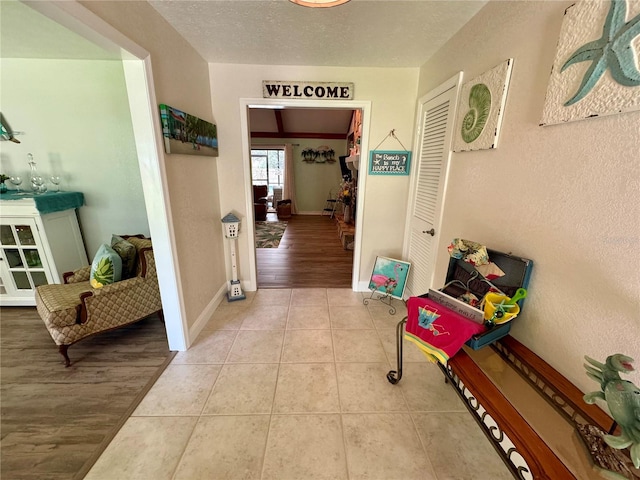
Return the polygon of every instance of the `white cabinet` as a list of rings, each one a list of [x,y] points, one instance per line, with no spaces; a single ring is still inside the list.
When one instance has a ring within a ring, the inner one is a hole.
[[[44,214],[38,211],[34,200],[28,197],[18,200],[0,200],[0,306],[22,306],[35,305],[35,287],[46,284],[63,282],[62,273],[88,265],[88,261],[77,218],[75,208]]]

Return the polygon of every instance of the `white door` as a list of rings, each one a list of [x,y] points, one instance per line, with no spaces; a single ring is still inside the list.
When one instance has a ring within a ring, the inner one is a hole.
[[[428,288],[432,287],[436,254],[435,248],[438,244],[444,195],[451,151],[451,141],[459,88],[462,77],[462,72],[443,84],[420,99],[415,142],[416,150],[415,175],[410,196],[405,247],[407,252],[406,256],[411,264],[407,287],[411,295],[419,295],[427,292]]]

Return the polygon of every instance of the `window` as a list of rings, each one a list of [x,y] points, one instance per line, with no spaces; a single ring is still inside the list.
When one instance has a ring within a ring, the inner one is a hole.
[[[251,149],[252,183],[255,185],[267,185],[269,190],[268,195],[273,196],[273,187],[283,188],[284,170],[284,150],[280,148],[275,148],[271,149]]]

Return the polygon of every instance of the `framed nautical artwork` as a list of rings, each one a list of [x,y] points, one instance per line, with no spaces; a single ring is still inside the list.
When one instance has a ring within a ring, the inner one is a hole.
[[[503,120],[508,88],[510,81],[513,59],[509,59],[495,67],[465,83],[461,89],[455,128],[453,134],[453,151],[458,152],[497,148],[501,126]]]
[[[544,104],[540,125],[544,126],[640,110],[640,3],[636,0],[615,0],[608,2],[598,2],[592,1],[578,2],[566,9],[561,28]]]

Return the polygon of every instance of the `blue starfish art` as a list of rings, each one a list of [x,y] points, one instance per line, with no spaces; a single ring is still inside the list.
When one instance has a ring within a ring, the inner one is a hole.
[[[625,23],[627,12],[627,5],[626,0],[612,0],[610,9],[605,21],[601,38],[584,45],[574,52],[562,67],[561,72],[571,65],[585,61],[592,61],[591,65],[584,75],[582,82],[575,95],[563,105],[569,106],[583,99],[596,84],[605,71],[609,69],[614,80],[621,85],[633,87],[640,85],[640,72],[636,63],[632,42],[636,36],[640,35],[640,14]]]

